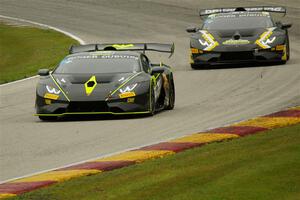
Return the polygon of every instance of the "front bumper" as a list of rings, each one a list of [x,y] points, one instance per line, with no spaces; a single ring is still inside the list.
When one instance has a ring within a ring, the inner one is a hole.
[[[191,54],[191,64],[198,65],[209,65],[226,64],[251,63],[256,62],[260,63],[267,62],[279,62],[286,61],[286,52],[285,47],[281,50],[272,49],[262,50],[245,51],[231,52],[213,52],[215,51],[208,52],[204,52],[200,50],[197,51],[193,50]]]
[[[136,114],[146,114],[150,112],[149,109],[150,105],[149,104],[147,95],[139,95],[141,96],[130,97],[130,98],[106,100],[102,101],[65,101],[46,99],[44,97],[38,96],[36,98],[36,116],[56,116],[77,115],[97,115],[106,114],[113,115]]]

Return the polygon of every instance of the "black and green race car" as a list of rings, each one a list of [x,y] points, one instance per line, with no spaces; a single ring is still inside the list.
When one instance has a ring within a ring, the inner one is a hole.
[[[190,63],[192,68],[200,68],[206,66],[221,64],[244,63],[248,63],[255,62],[259,63],[266,62],[285,63],[290,58],[290,52],[288,30],[291,26],[291,24],[283,24],[280,22],[274,22],[274,21],[270,13],[279,13],[286,14],[286,9],[282,7],[261,6],[263,7],[250,7],[205,9],[200,11],[200,15],[204,20],[201,28],[191,27],[187,29],[187,32],[192,33],[190,41],[191,61]]]
[[[174,54],[174,44],[143,43],[127,44],[94,44],[74,46],[70,47],[70,55],[66,56],[54,70],[43,69],[39,70],[40,79],[37,85],[36,94],[36,115],[42,120],[51,120],[68,115],[93,115],[110,114],[114,115],[135,114],[141,114],[152,115],[156,112],[165,109],[173,109],[175,101],[175,91],[173,74],[170,67],[162,63],[152,64],[145,54],[145,51],[155,51]]]

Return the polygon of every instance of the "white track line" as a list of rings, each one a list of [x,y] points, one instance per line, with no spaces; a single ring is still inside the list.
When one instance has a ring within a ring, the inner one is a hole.
[[[65,35],[74,39],[80,43],[81,44],[85,44],[85,41],[80,38],[77,36],[69,32],[63,30],[59,28],[58,28],[48,25],[36,22],[24,19],[12,17],[8,16],[0,15],[0,19],[1,18],[12,20],[28,23],[32,24],[49,29],[51,29],[64,34]],[[3,84],[0,85],[0,87],[5,86],[12,84],[17,83],[28,80],[39,77],[38,76],[39,75],[34,76],[19,80]]]

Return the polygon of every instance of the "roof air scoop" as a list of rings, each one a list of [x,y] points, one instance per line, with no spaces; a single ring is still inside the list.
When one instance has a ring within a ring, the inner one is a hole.
[[[234,41],[235,40],[239,40],[241,37],[240,33],[238,32],[236,32],[233,36]]]

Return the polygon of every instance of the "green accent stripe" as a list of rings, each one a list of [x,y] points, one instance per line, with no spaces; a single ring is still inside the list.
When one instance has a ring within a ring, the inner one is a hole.
[[[106,114],[119,115],[138,114],[147,114],[151,112],[149,111],[143,111],[139,112],[125,112],[121,113],[109,112],[78,112],[70,113],[54,114],[34,114],[34,116],[57,116],[74,115],[102,115]]]
[[[50,76],[53,81],[56,85],[61,91],[68,101],[70,102],[70,100],[63,90],[59,85],[52,75],[51,73]]]
[[[137,73],[126,79],[128,80],[124,81],[124,83],[122,84],[109,95],[112,95],[116,93],[116,92],[131,80],[143,72],[138,72],[140,73]]]

